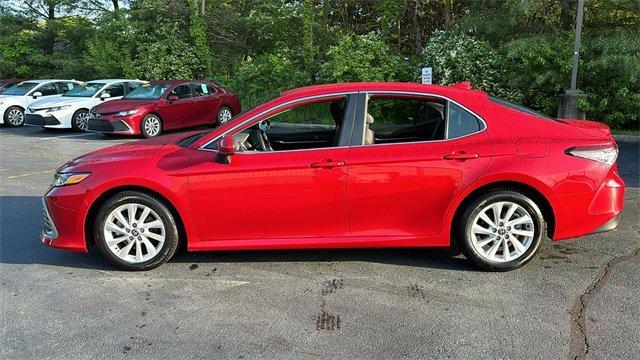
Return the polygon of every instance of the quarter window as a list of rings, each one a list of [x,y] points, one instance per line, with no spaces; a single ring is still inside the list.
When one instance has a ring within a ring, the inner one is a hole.
[[[452,139],[468,135],[477,132],[481,130],[482,125],[478,118],[458,105],[450,101],[449,106],[449,111],[447,129],[447,138]]]

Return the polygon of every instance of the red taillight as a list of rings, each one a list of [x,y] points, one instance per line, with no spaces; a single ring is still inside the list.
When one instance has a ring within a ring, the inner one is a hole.
[[[616,160],[618,155],[618,151],[617,147],[613,146],[607,146],[605,147],[573,147],[566,150],[565,153],[569,155],[583,158],[609,165],[612,165]]]

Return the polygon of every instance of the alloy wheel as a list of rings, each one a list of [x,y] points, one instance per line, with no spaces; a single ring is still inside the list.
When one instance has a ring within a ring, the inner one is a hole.
[[[150,116],[145,119],[144,125],[145,131],[148,136],[155,136],[159,134],[160,130],[160,119],[154,116]]]
[[[532,245],[535,233],[534,221],[530,213],[523,207],[516,203],[508,201],[502,201],[486,205],[474,219],[470,232],[472,246],[479,255],[489,261],[502,263],[516,260],[523,256]]]
[[[22,111],[18,109],[13,109],[8,112],[7,117],[7,121],[11,124],[15,126],[18,126],[23,124],[24,120],[24,115]]]
[[[81,130],[86,131],[88,130],[88,125],[89,113],[87,112],[81,112],[76,115],[76,116],[75,120],[77,128]]]
[[[218,116],[218,123],[221,124],[227,123],[232,118],[232,114],[230,110],[227,108],[222,108],[219,113]]]
[[[104,237],[107,246],[111,252],[119,258],[129,263],[139,263],[147,261],[153,258],[159,253],[162,248],[166,238],[165,225],[159,215],[149,207],[138,203],[128,203],[115,208],[108,216],[103,229]]]

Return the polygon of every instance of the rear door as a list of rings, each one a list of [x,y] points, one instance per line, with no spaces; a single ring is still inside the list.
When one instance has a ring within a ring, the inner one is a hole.
[[[194,101],[196,102],[198,109],[198,123],[204,125],[211,125],[215,124],[218,109],[220,100],[216,93],[216,89],[207,83],[203,82],[193,83]]]
[[[488,165],[493,152],[493,146],[486,132],[484,121],[467,109],[456,103],[440,97],[376,93],[370,94],[363,100],[364,108],[355,122],[353,145],[351,149],[349,175],[347,187],[347,200],[352,236],[385,236],[408,237],[436,235],[443,229],[446,211],[454,198],[480,176]]]

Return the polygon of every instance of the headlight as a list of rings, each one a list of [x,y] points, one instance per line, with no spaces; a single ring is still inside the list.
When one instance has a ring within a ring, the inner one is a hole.
[[[71,105],[66,105],[62,106],[53,107],[46,109],[47,111],[48,112],[53,112],[62,110],[71,107]]]
[[[78,184],[90,175],[90,173],[65,173],[57,172],[54,176],[54,180],[52,184],[53,187],[57,187],[69,185]]]
[[[138,110],[130,110],[126,111],[123,111],[115,113],[114,116],[125,116],[132,115],[138,112]]]
[[[608,165],[612,165],[616,161],[618,153],[618,149],[615,147],[575,147],[567,150],[566,154],[587,159],[602,163]]]

